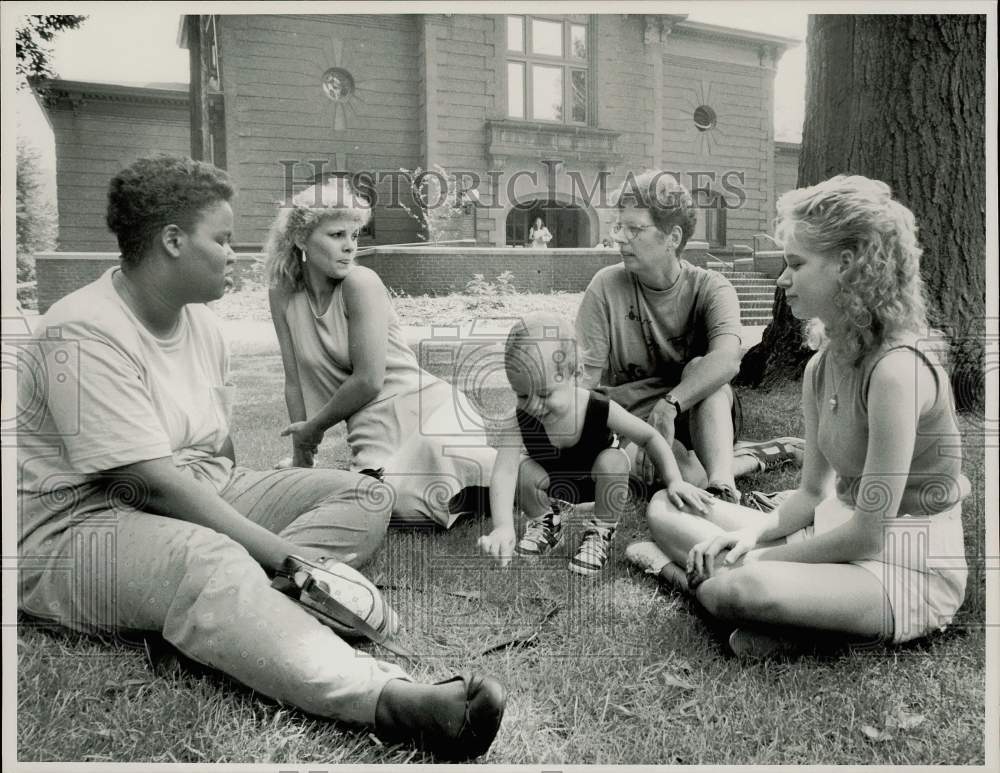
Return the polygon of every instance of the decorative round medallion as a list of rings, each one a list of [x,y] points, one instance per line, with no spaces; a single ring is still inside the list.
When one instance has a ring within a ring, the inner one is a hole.
[[[322,88],[327,97],[336,103],[342,102],[350,98],[355,93],[355,84],[354,79],[350,72],[340,67],[331,67],[325,71],[322,77]]]
[[[694,111],[693,117],[695,125],[698,130],[703,132],[713,129],[717,123],[717,115],[713,108],[704,104],[697,107]]]

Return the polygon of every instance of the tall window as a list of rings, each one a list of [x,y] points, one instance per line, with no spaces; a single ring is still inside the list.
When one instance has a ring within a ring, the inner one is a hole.
[[[506,59],[507,73],[508,117],[522,119],[587,125],[589,104],[589,60],[587,23],[581,21],[533,16],[512,15],[507,17],[507,46]]]

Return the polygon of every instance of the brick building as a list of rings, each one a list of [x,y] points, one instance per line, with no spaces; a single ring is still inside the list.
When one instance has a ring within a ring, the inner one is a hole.
[[[50,80],[39,88],[56,140],[60,251],[115,251],[115,242],[103,225],[104,194],[109,176],[141,155],[159,151],[197,155],[228,169],[238,188],[236,238],[251,252],[261,244],[278,204],[292,187],[328,172],[371,172],[379,199],[368,244],[394,244],[417,241],[417,223],[391,201],[397,170],[440,167],[463,176],[462,187],[476,187],[479,204],[466,199],[458,229],[484,247],[523,246],[530,222],[540,215],[554,235],[550,248],[590,248],[606,235],[610,214],[602,210],[600,192],[647,168],[668,169],[703,197],[697,239],[723,255],[770,230],[776,196],[794,183],[798,146],[775,142],[773,114],[774,67],[793,39],[699,23],[669,15],[590,15],[396,15],[220,15],[184,17],[178,43],[191,52],[191,83],[151,89]]]

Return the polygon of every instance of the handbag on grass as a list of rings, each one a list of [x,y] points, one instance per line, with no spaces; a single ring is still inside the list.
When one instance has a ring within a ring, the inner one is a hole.
[[[356,570],[344,563],[331,560],[311,561],[298,556],[288,556],[271,585],[295,599],[307,611],[344,638],[367,638],[399,654],[405,654],[398,645],[391,645],[386,642],[399,631],[399,619],[394,609],[385,601],[377,587]]]

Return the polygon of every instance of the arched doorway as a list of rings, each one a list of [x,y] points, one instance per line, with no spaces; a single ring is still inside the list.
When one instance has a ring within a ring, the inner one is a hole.
[[[540,217],[554,237],[548,244],[549,248],[593,247],[590,218],[584,208],[573,204],[547,199],[537,199],[522,202],[507,214],[505,244],[509,246],[528,246],[528,234],[536,218]]]

